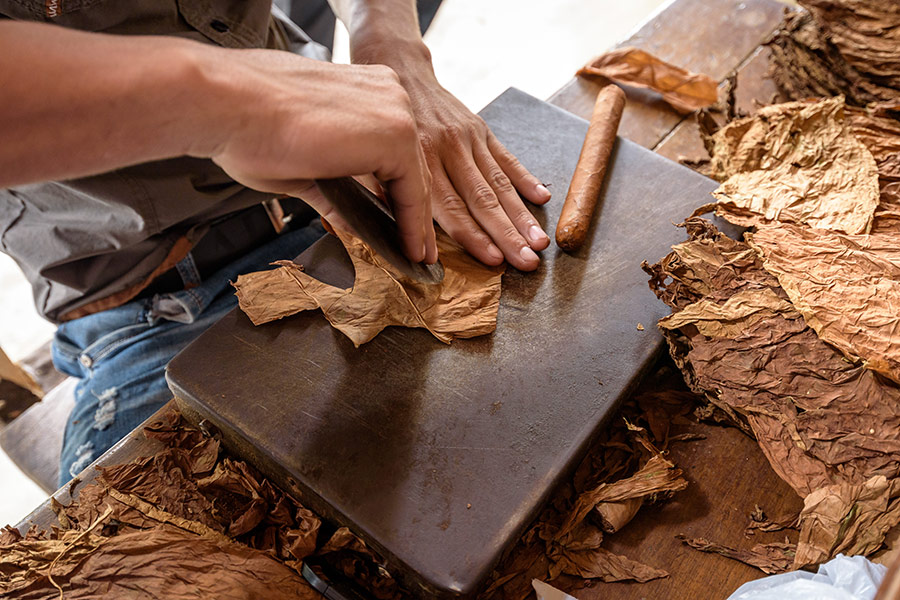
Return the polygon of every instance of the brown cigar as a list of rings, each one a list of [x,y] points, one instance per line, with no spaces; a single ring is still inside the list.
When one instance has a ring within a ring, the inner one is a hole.
[[[559,247],[567,251],[576,251],[585,241],[594,210],[598,201],[601,187],[625,104],[625,93],[618,87],[611,84],[601,89],[597,97],[589,127],[563,207],[556,230],[556,242]]]

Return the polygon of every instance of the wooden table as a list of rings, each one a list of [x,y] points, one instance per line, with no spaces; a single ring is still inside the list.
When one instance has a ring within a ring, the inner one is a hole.
[[[606,548],[670,572],[670,578],[644,583],[593,584],[575,593],[580,600],[608,598],[646,600],[675,598],[724,599],[743,582],[762,576],[758,570],[720,556],[701,553],[683,546],[674,536],[704,537],[733,547],[748,548],[757,542],[782,541],[784,534],[760,534],[749,540],[744,533],[750,514],[758,504],[772,518],[799,511],[803,502],[772,470],[755,442],[735,429],[693,423],[686,430],[706,436],[704,440],[673,445],[670,457],[684,471],[690,487],[662,506],[643,510],[624,530],[608,538]],[[641,47],[677,65],[724,81],[731,73],[737,73],[737,109],[752,113],[755,102],[770,103],[777,93],[773,83],[765,78],[768,61],[767,51],[760,46],[780,22],[785,5],[773,0],[675,0],[620,45]],[[629,98],[619,134],[672,159],[705,157],[692,117],[683,117],[649,93],[629,89]],[[548,100],[584,118],[589,118],[599,84],[574,78]],[[159,443],[145,439],[138,429],[99,458],[94,465],[120,464],[156,452]],[[48,501],[19,524],[24,529],[32,523],[45,529],[56,522]],[[66,505],[70,500],[68,485],[53,495]],[[90,466],[82,478],[90,481],[93,471]]]

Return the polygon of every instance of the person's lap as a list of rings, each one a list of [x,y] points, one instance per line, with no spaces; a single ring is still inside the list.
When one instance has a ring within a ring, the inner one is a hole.
[[[75,392],[76,404],[67,424],[60,461],[59,486],[64,484],[171,399],[165,380],[165,367],[176,354],[238,304],[229,283],[240,274],[267,268],[271,261],[295,257],[324,233],[317,218],[309,226],[284,234],[223,268],[197,286],[188,290],[137,300],[122,306],[64,323],[58,328],[53,344],[54,365],[62,372],[79,379]]]

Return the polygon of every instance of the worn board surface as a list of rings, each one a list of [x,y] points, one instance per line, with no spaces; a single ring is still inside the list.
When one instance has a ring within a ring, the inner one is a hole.
[[[233,448],[299,495],[313,510],[349,526],[387,556],[392,568],[409,584],[443,595],[474,593],[504,551],[532,519],[553,488],[573,468],[616,403],[628,394],[661,345],[654,323],[668,311],[648,291],[640,260],[659,258],[685,235],[673,225],[706,200],[715,183],[626,140],[618,139],[609,169],[601,206],[586,245],[574,256],[549,247],[537,272],[526,275],[511,269],[505,276],[496,333],[444,346],[424,330],[390,328],[358,350],[316,311],[255,328],[238,310],[228,315],[169,364],[168,379],[185,413],[217,424]],[[585,121],[516,90],[509,90],[481,113],[501,141],[554,192],[554,199],[535,214],[550,231],[554,228],[587,126]],[[332,279],[342,250],[326,238],[297,259],[316,276]],[[332,256],[325,273],[307,258]]]

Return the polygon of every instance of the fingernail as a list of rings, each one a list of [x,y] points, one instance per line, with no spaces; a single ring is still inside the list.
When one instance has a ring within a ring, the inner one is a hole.
[[[492,259],[497,260],[503,260],[504,257],[502,253],[499,248],[492,244],[487,247],[487,253]]]
[[[544,241],[548,238],[547,234],[537,225],[532,225],[528,231],[528,237],[532,242],[537,243]]]
[[[551,193],[548,188],[544,185],[540,183],[536,186],[536,188],[539,194],[545,198],[549,198],[551,195]]]
[[[537,255],[530,247],[526,246],[520,250],[520,255],[523,260],[530,263],[540,260]]]

